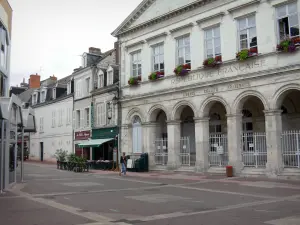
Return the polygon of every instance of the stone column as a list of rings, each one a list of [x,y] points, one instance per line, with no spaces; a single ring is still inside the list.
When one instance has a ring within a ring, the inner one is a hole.
[[[229,165],[234,167],[234,174],[239,174],[243,168],[242,155],[242,144],[241,146],[242,138],[242,115],[240,114],[236,114],[232,115],[227,115],[227,128],[228,126],[227,133],[228,147]]]
[[[209,148],[209,117],[205,117],[203,118],[194,118],[195,124],[195,132],[196,152],[196,168],[195,168],[197,172],[206,172],[209,167],[208,156]]]
[[[130,140],[132,143],[131,139],[131,135],[129,135],[129,130],[130,132],[129,125],[127,124],[122,124],[120,130],[121,128],[121,136],[119,150],[119,156],[121,156],[122,152],[126,152],[128,154],[132,153],[132,148],[129,147],[132,146],[129,142]]]
[[[147,123],[144,123],[143,126],[143,134],[144,148],[144,152],[147,152],[149,155],[149,168],[152,169],[155,167],[154,154],[155,156],[155,145],[156,131],[157,123],[151,122]]]
[[[174,170],[180,167],[180,162],[179,158],[180,148],[181,128],[181,121],[175,120],[177,121],[167,121],[168,142],[168,161],[167,165],[168,169],[173,170]]]
[[[267,166],[266,164],[267,172],[268,176],[274,177],[278,175],[283,169],[283,164],[281,147],[281,143],[282,125],[281,110],[271,110],[269,111],[264,111],[265,115],[266,136],[267,152]]]

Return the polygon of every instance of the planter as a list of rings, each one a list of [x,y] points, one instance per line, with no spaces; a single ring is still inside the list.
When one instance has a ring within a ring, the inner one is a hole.
[[[281,41],[280,44],[277,45],[277,51],[280,52],[287,52],[291,53],[296,51],[297,47],[300,46],[300,38],[298,37],[292,39],[288,38],[287,38]]]
[[[203,64],[204,68],[212,68],[218,66],[222,64],[222,58],[221,56],[217,56],[214,58],[209,58],[204,60]]]
[[[178,66],[174,69],[174,73],[178,76],[184,76],[188,74],[191,68],[190,64],[183,64],[185,65],[180,65]]]
[[[137,76],[139,77],[130,77],[129,81],[128,79],[128,83],[131,87],[132,86],[138,85],[141,81],[141,76]]]
[[[258,56],[258,51],[257,47],[253,47],[255,48],[246,49],[242,50],[236,54],[236,59],[240,61],[243,61],[249,58],[253,57]]]
[[[156,71],[158,72],[154,72],[149,75],[148,78],[150,81],[154,81],[160,79],[164,77],[164,72]]]

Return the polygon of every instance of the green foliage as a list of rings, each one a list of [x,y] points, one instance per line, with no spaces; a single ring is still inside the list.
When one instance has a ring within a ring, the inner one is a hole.
[[[62,162],[66,161],[67,153],[67,151],[61,149],[57,149],[59,150],[56,150],[55,156],[57,160],[58,161]]]
[[[207,64],[210,65],[214,63],[215,63],[215,59],[213,58],[208,58],[207,60]]]
[[[245,50],[241,50],[238,54],[238,56],[239,60],[241,60],[242,61],[247,59],[249,55],[249,50],[247,49],[243,49]]]

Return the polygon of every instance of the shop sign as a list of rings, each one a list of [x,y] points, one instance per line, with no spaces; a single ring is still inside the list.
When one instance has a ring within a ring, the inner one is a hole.
[[[75,140],[85,140],[89,138],[90,138],[91,134],[90,136],[90,131],[81,131],[79,132],[75,132]]]

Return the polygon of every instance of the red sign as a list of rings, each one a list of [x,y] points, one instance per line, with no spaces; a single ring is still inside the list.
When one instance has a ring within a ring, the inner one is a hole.
[[[75,132],[75,140],[85,140],[89,138],[90,138],[90,131],[81,131],[79,132]]]

